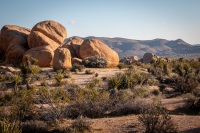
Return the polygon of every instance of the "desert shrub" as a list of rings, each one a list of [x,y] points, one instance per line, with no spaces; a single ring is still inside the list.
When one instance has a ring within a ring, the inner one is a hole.
[[[0,121],[0,132],[3,133],[22,133],[19,123],[20,122],[8,122],[10,121],[2,120],[4,121]]]
[[[27,121],[22,123],[21,125],[22,129],[22,133],[44,133],[48,132],[48,127],[47,123],[43,122],[45,121],[41,121],[35,120],[36,121],[30,120],[32,121]]]
[[[191,92],[198,87],[199,84],[197,80],[193,78],[189,78],[185,77],[175,76],[174,78],[173,76],[173,81],[175,82],[171,83],[171,85],[175,90],[176,91],[181,93],[182,94],[190,93]]]
[[[95,77],[98,77],[100,75],[97,73],[95,73]]]
[[[159,81],[156,79],[152,77],[148,77],[150,78],[148,79],[146,84],[151,85],[149,86],[155,85],[159,85]]]
[[[16,117],[17,120],[24,120],[29,119],[33,117],[33,109],[34,111],[33,103],[34,105],[33,97],[33,93],[35,93],[31,90],[30,90],[25,89],[21,90],[13,96],[12,97],[7,103],[7,106],[9,106],[8,111],[7,109],[9,116],[14,117]]]
[[[92,89],[98,85],[102,84],[101,83],[101,79],[97,78],[93,78],[90,82],[86,84],[86,88],[88,89]]]
[[[147,74],[139,73],[135,73],[134,71],[130,70],[129,70],[124,73],[118,73],[113,77],[111,77],[108,81],[108,88],[111,89],[117,85],[117,88],[120,89],[134,88],[134,86],[139,85],[145,84],[146,80],[147,82],[148,76]]]
[[[74,92],[73,96],[75,101],[75,103],[66,109],[69,110],[65,113],[67,113],[66,115],[71,118],[76,118],[80,116],[82,116],[92,118],[96,118],[104,116],[106,111],[107,111],[109,104],[109,95],[108,93],[98,89],[93,88],[95,89],[80,89],[75,92]]]
[[[61,85],[63,84],[62,79],[63,81],[64,76],[62,72],[61,71],[57,71],[57,73],[55,77],[56,85],[60,86]]]
[[[115,76],[113,78],[112,76],[109,80],[108,78],[108,87],[111,89],[118,89],[118,87],[119,87],[121,83],[121,79],[119,77]]]
[[[64,78],[71,78],[72,75],[71,74],[69,71],[64,71],[63,74]]]
[[[93,71],[89,69],[87,70],[85,70],[85,74],[94,74],[94,71]]]
[[[110,114],[108,115],[115,116],[127,115],[132,114],[139,114],[148,109],[152,106],[153,106],[152,102],[149,102],[149,100],[138,98],[131,98],[129,99],[121,100],[113,102],[115,103],[109,111],[110,111]]]
[[[92,129],[90,121],[89,123],[86,118],[80,117],[76,119],[69,128],[70,128],[70,132],[76,133],[80,133],[91,132]]]
[[[188,93],[183,96],[186,98],[186,107],[194,111],[195,112],[200,113],[200,97],[199,96],[195,96],[195,95],[191,93]]]
[[[36,75],[40,73],[41,71],[40,67],[36,65],[31,65],[29,68],[30,74]]]
[[[154,89],[151,91],[151,95],[152,94],[156,96],[158,96],[160,93],[159,89]]]
[[[73,65],[71,69],[71,71],[75,71],[74,72],[77,70],[81,72],[86,68],[84,67],[86,66],[82,65],[76,63],[74,64]]]
[[[107,67],[108,63],[106,59],[104,57],[96,56],[91,56],[93,57],[88,57],[84,59],[83,58],[83,63],[85,67],[96,68],[103,68]]]
[[[166,109],[158,106],[156,107],[151,108],[146,111],[141,115],[139,117],[139,121],[142,123],[145,128],[145,133],[176,133],[178,132],[177,128],[171,119],[171,118],[168,113]]]
[[[52,120],[52,122],[56,122],[57,120],[61,120],[63,117],[66,110],[67,105],[70,101],[67,91],[66,91],[63,89],[54,89],[50,90],[44,87],[40,87],[35,98],[34,99],[36,103],[41,105],[42,107],[42,109],[40,111],[41,117],[42,117],[46,120]],[[48,107],[43,106],[43,104],[48,104]]]
[[[17,74],[15,74],[13,75],[11,81],[12,79],[12,83],[14,83],[14,93],[15,91],[15,94],[18,89],[18,84],[22,82],[22,78],[21,75]]]
[[[117,66],[120,70],[124,68],[125,67],[124,63],[119,63]]]
[[[134,93],[136,97],[139,97],[144,98],[149,96],[150,94],[150,92],[148,86],[135,86],[133,90]]]
[[[134,94],[131,89],[127,89],[125,90],[119,90],[117,93],[116,98],[120,100],[127,100],[134,97]]]
[[[25,55],[23,59],[23,61],[19,66],[19,67],[21,70],[21,71],[24,75],[29,74],[31,74],[32,71],[34,75],[36,72],[36,74],[40,72],[40,71],[39,67],[36,67],[38,62],[38,60],[34,58],[29,55]]]

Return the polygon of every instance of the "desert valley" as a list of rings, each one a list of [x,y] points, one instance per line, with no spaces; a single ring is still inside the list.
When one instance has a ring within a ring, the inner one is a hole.
[[[31,29],[14,25],[4,25],[1,30],[0,35],[0,133],[76,133],[83,132],[106,133],[132,133],[136,132],[155,133],[200,133],[200,46],[189,44],[180,39],[173,41],[162,39],[148,40],[144,41],[119,38],[85,37],[87,38],[75,37],[67,38],[67,31],[64,26],[57,22],[48,20],[39,22]]]

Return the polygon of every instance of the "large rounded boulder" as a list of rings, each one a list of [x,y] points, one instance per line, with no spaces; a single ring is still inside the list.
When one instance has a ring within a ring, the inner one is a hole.
[[[54,54],[54,51],[52,51],[51,47],[47,46],[42,46],[34,48],[27,50],[29,51],[26,51],[25,55],[29,55],[34,58],[38,60],[38,65],[41,67],[48,67],[52,66]]]
[[[72,37],[74,38],[70,38],[62,47],[69,49],[72,57],[72,58],[76,57],[74,58],[80,58],[79,52],[81,44],[83,43],[83,40],[82,39],[77,37]]]
[[[145,53],[143,56],[143,63],[152,63],[156,61],[159,57],[151,53]]]
[[[65,70],[66,69],[70,69],[72,67],[71,60],[71,56],[70,51],[66,48],[59,48],[57,49],[56,49],[54,53],[53,64],[53,68],[55,71],[61,69]]]
[[[103,57],[107,59],[108,63],[108,66],[117,66],[119,63],[119,57],[117,53],[105,44],[100,41],[96,39],[86,39],[82,44],[80,47],[80,49],[79,53],[81,58],[83,59],[88,57],[97,56]]]
[[[30,48],[33,48],[47,45],[51,45],[53,51],[58,48],[62,44],[64,40],[67,36],[67,32],[64,26],[63,26],[57,22],[53,21],[44,21],[37,23],[32,29],[30,34],[28,38],[28,44]]]
[[[5,57],[5,63],[8,64],[13,63],[17,61],[21,61],[22,58],[24,54],[27,50],[28,46],[27,40],[29,33],[30,35],[30,30],[26,28],[14,25],[6,25],[1,29],[0,40],[0,49],[4,55]]]

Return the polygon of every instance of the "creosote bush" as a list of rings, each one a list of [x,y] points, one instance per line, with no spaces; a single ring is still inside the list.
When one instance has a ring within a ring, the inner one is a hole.
[[[93,57],[88,57],[84,59],[83,58],[83,63],[85,67],[96,68],[103,68],[107,67],[108,63],[106,59],[104,57],[96,56],[91,56]]]
[[[86,68],[84,67],[86,66],[82,65],[76,63],[74,64],[73,65],[71,69],[71,71],[77,72],[75,71],[79,70],[77,71],[81,72]]]
[[[177,133],[178,131],[176,126],[171,119],[171,118],[168,113],[166,109],[162,107],[157,106],[152,108],[151,108],[146,111],[141,115],[139,116],[139,120],[143,125],[145,128],[145,133]]]
[[[77,133],[82,133],[91,132],[92,129],[90,121],[89,123],[86,118],[80,117],[76,119],[69,128],[70,130],[70,132]]]

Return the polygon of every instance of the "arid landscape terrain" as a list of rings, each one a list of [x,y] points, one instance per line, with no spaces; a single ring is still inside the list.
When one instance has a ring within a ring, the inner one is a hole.
[[[156,133],[174,133],[178,132],[187,133],[200,133],[200,62],[198,46],[192,46],[179,39],[175,41],[157,40],[144,42],[136,41],[145,45],[134,44],[138,51],[132,51],[132,56],[119,57],[120,53],[116,49],[97,38],[84,38],[74,37],[66,39],[67,32],[64,26],[57,22],[48,20],[39,22],[31,29],[14,25],[4,25],[0,34],[0,133],[75,133],[84,132],[107,133],[131,133],[135,132]],[[191,55],[196,54],[195,58],[172,58],[165,56],[158,56],[159,48],[161,52],[167,50],[168,55],[173,54],[178,50],[181,54],[186,53]],[[126,44],[127,39],[122,45],[122,47],[117,44],[121,42],[115,42],[119,48],[129,49],[133,44]],[[145,46],[146,51],[142,51],[140,46]],[[165,43],[161,46],[160,41]],[[138,52],[140,55],[136,56]],[[149,50],[150,48],[154,51]]]

